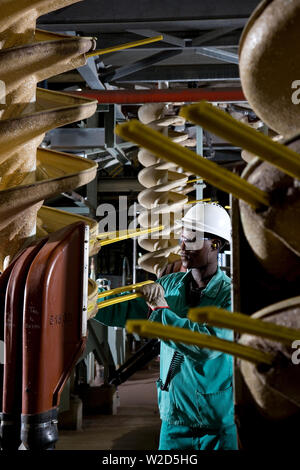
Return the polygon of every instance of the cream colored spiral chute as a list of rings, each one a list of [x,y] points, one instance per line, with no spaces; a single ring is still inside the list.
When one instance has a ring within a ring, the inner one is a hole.
[[[250,17],[241,37],[239,48],[239,65],[242,88],[249,104],[256,114],[271,130],[281,134],[273,138],[300,153],[300,110],[299,106],[300,70],[300,54],[298,45],[300,40],[300,2],[296,0],[264,0],[259,4]],[[288,176],[270,163],[262,162],[257,158],[252,158],[243,173],[243,177],[258,187],[269,192],[273,200],[272,208],[260,215],[240,201],[241,218],[247,239],[257,257],[270,274],[293,283],[299,279],[300,270],[299,220],[300,209],[299,196],[299,180]]]
[[[243,91],[251,107],[260,118],[272,129],[286,138],[292,137],[299,132],[300,124],[299,99],[300,61],[300,50],[298,46],[300,39],[300,2],[296,0],[264,0],[255,9],[247,23],[242,35],[239,48],[239,68]]]
[[[37,83],[53,76],[83,65],[86,61],[86,54],[95,49],[96,43],[94,38],[84,38],[51,33],[36,30],[36,21],[38,17],[51,11],[76,3],[77,0],[0,0],[0,272],[4,269],[16,253],[35,236],[37,213],[44,199],[88,183],[96,176],[97,165],[93,162],[64,153],[39,148],[45,133],[50,130],[92,116],[96,110],[97,102],[68,94],[37,88]]]
[[[138,218],[139,225],[144,228],[152,226],[164,225],[165,229],[158,235],[153,234],[149,237],[139,237],[138,242],[141,247],[149,252],[138,259],[139,265],[145,270],[159,276],[167,264],[179,259],[178,253],[179,247],[175,232],[174,221],[183,216],[184,207],[188,200],[187,193],[195,188],[191,185],[187,185],[189,174],[174,164],[158,158],[150,152],[144,149],[139,149],[138,160],[145,168],[141,170],[138,176],[138,180],[145,188],[138,196],[138,202],[146,210],[142,210]],[[172,107],[164,103],[150,103],[142,105],[139,109],[138,116],[140,121],[145,124],[169,137],[173,141],[185,146],[195,146],[195,140],[189,137],[188,133],[173,130],[171,126],[181,126],[185,125],[185,119],[175,115]]]

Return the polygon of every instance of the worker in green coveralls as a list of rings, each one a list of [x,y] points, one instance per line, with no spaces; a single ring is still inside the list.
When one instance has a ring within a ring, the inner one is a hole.
[[[95,319],[106,325],[124,327],[128,319],[147,319],[169,326],[178,327],[228,340],[233,340],[232,330],[218,328],[191,321],[186,317],[189,307],[216,306],[225,309],[231,310],[231,279],[218,267],[218,253],[225,243],[231,241],[231,224],[229,216],[224,208],[214,203],[198,203],[189,210],[180,222],[181,226],[181,236],[180,241],[182,266],[187,271],[174,273],[162,277],[152,284],[145,285],[139,289],[143,297],[98,310]],[[233,391],[233,357],[221,352],[166,340],[161,340],[160,363],[160,377],[157,382],[159,411],[162,422],[160,436],[159,450],[234,450],[238,449],[234,414]]]

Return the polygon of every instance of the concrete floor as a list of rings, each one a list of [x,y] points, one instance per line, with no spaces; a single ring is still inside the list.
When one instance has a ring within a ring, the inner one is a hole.
[[[59,439],[56,445],[56,450],[157,450],[159,438],[160,422],[157,404],[157,398],[155,381],[159,378],[159,363],[153,360],[149,368],[138,372],[130,379],[117,388],[120,400],[120,405],[117,409],[117,415],[102,415],[84,416],[82,430],[80,431],[73,431],[59,430]]]

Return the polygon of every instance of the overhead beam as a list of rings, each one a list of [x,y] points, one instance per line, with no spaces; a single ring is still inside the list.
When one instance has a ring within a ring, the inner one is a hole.
[[[128,104],[137,104],[151,102],[195,102],[203,100],[214,102],[245,102],[246,100],[241,88],[219,88],[213,89],[187,88],[185,89],[163,89],[141,90],[108,90],[102,91],[94,90],[90,90],[75,92],[78,94],[93,99],[97,99],[99,103],[105,104],[109,103]]]
[[[174,20],[170,21],[136,21],[122,22],[120,19],[113,22],[102,23],[100,18],[98,22],[93,18],[89,21],[81,20],[73,21],[66,19],[57,21],[53,18],[47,21],[42,21],[41,18],[37,26],[41,29],[57,32],[65,32],[67,28],[85,33],[120,33],[129,29],[152,29],[164,32],[169,32],[191,30],[195,30],[199,31],[204,30],[211,30],[224,27],[244,28],[248,20],[248,16],[241,18],[209,19]]]
[[[184,41],[185,43],[185,49],[193,49],[196,47],[204,45],[207,46],[238,46],[242,30],[242,28],[219,28],[212,31],[196,31],[192,30],[176,32],[176,40],[175,37],[175,32],[171,34],[174,38],[174,42],[178,42],[178,45],[172,44],[168,42],[161,41],[145,45],[140,45],[135,51],[150,52],[157,52],[169,48],[181,48]],[[97,48],[104,48],[114,46],[120,44],[120,32],[109,32],[105,33],[101,32],[98,37]],[[127,31],[122,31],[122,43],[130,42],[135,40],[138,33],[143,32],[150,32],[156,33],[155,31],[147,29],[148,30],[136,29],[131,31],[135,31],[135,33]],[[124,54],[131,51],[129,49],[125,49],[121,52]],[[166,35],[163,31],[161,34]],[[187,37],[190,40],[186,40]]]
[[[181,53],[181,51],[175,50],[165,50],[149,56],[145,58],[125,66],[120,67],[112,72],[106,73],[101,75],[101,79],[105,82],[109,82],[116,81],[122,78],[144,69],[164,60],[177,55]]]
[[[138,71],[135,73],[115,81],[118,83],[136,83],[140,82],[147,83],[157,83],[158,81],[179,82],[186,82],[190,81],[197,82],[226,81],[232,82],[240,80],[239,75],[239,70],[238,65],[234,64],[191,64],[181,65],[160,65],[148,67],[147,69]]]
[[[80,30],[93,24],[98,32],[105,31],[104,27],[115,28],[113,30],[136,29],[137,24],[140,29],[151,29],[161,31],[168,31],[157,25],[165,24],[169,31],[175,31],[176,23],[180,25],[180,30],[190,29],[187,25],[191,27],[195,24],[195,29],[204,29],[200,25],[210,22],[208,29],[213,29],[217,23],[220,27],[230,26],[234,23],[240,22],[242,27],[261,0],[206,0],[195,2],[195,0],[176,0],[170,1],[152,0],[148,2],[137,0],[126,1],[122,0],[86,0],[43,16],[39,20],[39,25],[68,25],[70,29]],[[73,24],[80,28],[72,28]]]

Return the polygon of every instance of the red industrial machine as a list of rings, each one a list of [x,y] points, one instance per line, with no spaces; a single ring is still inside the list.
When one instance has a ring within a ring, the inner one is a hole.
[[[82,221],[68,226],[50,235],[24,250],[0,276],[0,295],[5,304],[1,314],[5,319],[4,333],[5,341],[5,354],[1,432],[2,449],[17,449],[21,442],[28,450],[53,449],[58,438],[57,419],[60,396],[64,385],[73,367],[83,351],[86,342],[88,269],[89,229]]]
[[[6,288],[4,316],[5,364],[4,368],[3,389],[2,421],[1,425],[2,433],[2,448],[6,450],[17,450],[20,444],[20,420],[22,396],[22,326],[23,312],[24,290],[27,274],[31,264],[42,246],[46,243],[46,239],[40,241],[37,245],[28,247],[15,261],[12,266]]]

